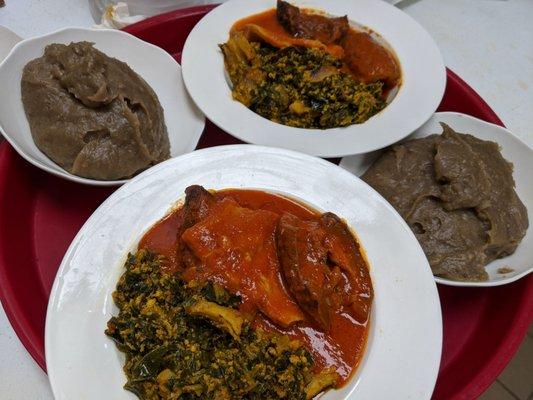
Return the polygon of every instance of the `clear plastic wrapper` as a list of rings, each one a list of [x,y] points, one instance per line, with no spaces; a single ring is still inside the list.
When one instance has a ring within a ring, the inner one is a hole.
[[[114,23],[109,23],[110,16],[115,11],[120,14],[120,18],[131,17],[136,20],[178,9],[204,5],[222,3],[227,0],[127,0],[123,1],[109,0],[89,0],[92,15],[96,23],[101,24],[103,20],[107,18],[108,22],[103,24],[106,27],[113,27]],[[126,8],[128,15],[123,15]]]

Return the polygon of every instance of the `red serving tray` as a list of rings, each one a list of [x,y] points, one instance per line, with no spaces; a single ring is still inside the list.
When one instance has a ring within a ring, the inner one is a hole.
[[[114,189],[85,186],[63,180],[46,173],[23,160],[5,141],[0,147],[0,298],[8,318],[25,347],[40,366],[45,370],[44,345],[44,333],[47,302],[57,269],[72,239],[92,212],[112,193]],[[446,400],[475,399],[493,382],[515,353],[533,319],[533,275],[508,285],[492,288],[461,288],[438,286],[443,311],[444,339],[441,366],[433,398]],[[214,6],[202,6],[159,15],[126,28],[127,32],[163,48],[179,60],[184,42],[191,29]],[[490,108],[468,85],[448,69],[446,91],[438,111],[462,112],[502,126],[502,122]],[[204,147],[241,142],[216,127],[208,121],[198,147]]]

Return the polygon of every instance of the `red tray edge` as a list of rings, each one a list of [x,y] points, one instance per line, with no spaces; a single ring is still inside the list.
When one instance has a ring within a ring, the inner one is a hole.
[[[24,314],[18,302],[16,301],[17,297],[11,288],[6,288],[4,284],[0,291],[0,300],[7,317],[15,333],[26,349],[39,366],[46,372],[46,363],[44,357],[40,352],[38,348],[38,344],[41,340],[23,327],[28,325],[23,316]],[[14,151],[9,145],[7,141],[2,142],[4,143],[0,143],[0,165],[7,165],[9,158],[16,156]],[[0,170],[0,187],[4,187],[9,172],[5,167]],[[0,268],[0,280],[3,281],[7,279],[3,268]],[[0,242],[3,242],[4,231],[0,229]]]
[[[518,316],[511,322],[515,328],[508,334],[505,347],[500,347],[493,352],[489,362],[476,374],[476,378],[464,387],[463,394],[456,395],[452,400],[474,399],[482,394],[493,384],[495,380],[504,370],[517,352],[525,337],[530,326],[533,322],[533,274],[520,279],[526,287],[521,294],[523,299],[516,314]],[[472,397],[466,396],[472,393]]]
[[[457,82],[459,86],[468,87],[469,89],[467,96],[472,103],[476,103],[478,108],[482,110],[487,114],[491,117],[484,119],[488,122],[493,123],[500,126],[505,127],[505,125],[503,122],[494,111],[482,97],[468,84],[452,70],[446,66],[447,75],[447,79]]]

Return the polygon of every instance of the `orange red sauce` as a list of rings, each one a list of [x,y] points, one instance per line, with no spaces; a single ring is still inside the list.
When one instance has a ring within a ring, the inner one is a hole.
[[[181,276],[186,282],[197,281],[203,282],[208,281],[219,283],[231,292],[239,295],[242,300],[241,311],[253,316],[258,309],[276,323],[285,326],[304,319],[303,312],[286,290],[280,271],[275,241],[279,214],[268,210],[244,208],[229,196],[217,201],[206,217],[182,233],[181,239],[199,262],[187,266]]]
[[[278,20],[276,16],[276,9],[271,9],[264,12],[252,15],[239,20],[232,26],[231,31],[238,31],[243,29],[247,25],[251,24],[255,24],[260,26],[266,29],[273,34],[278,37],[282,40],[294,41],[295,44],[298,43],[298,39],[291,36],[281,25]]]
[[[315,369],[318,371],[331,366],[339,373],[338,387],[346,382],[360,363],[365,347],[369,324],[360,324],[346,313],[342,312],[334,315],[329,332],[322,331],[301,309],[296,312],[301,318],[284,329],[277,319],[283,321],[283,314],[292,315],[296,310],[290,308],[296,306],[295,302],[289,299],[291,304],[287,303],[283,296],[273,300],[272,309],[277,311],[278,315],[271,319],[262,313],[257,312],[257,293],[252,293],[253,288],[236,287],[229,274],[224,282],[224,274],[217,274],[218,282],[234,293],[241,295],[242,301],[241,311],[254,318],[253,325],[266,331],[281,333],[302,341],[310,351],[315,361]],[[266,219],[270,221],[272,212],[279,215],[286,211],[304,219],[318,218],[320,213],[288,198],[263,191],[231,189],[217,192],[215,196],[219,199],[235,200],[240,207],[253,210],[264,210]],[[182,209],[178,208],[156,224],[144,235],[139,244],[139,249],[146,249],[165,256],[164,269],[170,273],[179,271],[181,267],[177,264],[178,234],[182,220]],[[258,260],[254,259],[254,263],[243,264],[238,268],[245,268],[241,272],[250,276],[260,270],[265,274],[265,267],[256,265]],[[283,290],[289,297],[278,267],[275,275],[270,278],[276,282],[276,290]],[[257,226],[249,224],[250,236],[257,235]],[[274,231],[265,240],[273,239]],[[271,258],[268,258],[267,264],[273,262]],[[361,268],[368,268],[365,263]]]
[[[177,271],[179,266],[177,262],[177,255],[179,238],[177,234],[182,223],[183,219],[183,215],[182,208],[178,208],[156,223],[142,238],[139,243],[138,248],[149,250],[164,257],[162,267],[166,272],[173,273]]]
[[[371,34],[350,28],[342,43],[325,45],[316,40],[305,39],[292,36],[278,21],[276,8],[261,13],[255,14],[237,21],[231,28],[230,33],[236,31],[243,31],[275,47],[282,48],[290,45],[314,48],[323,48],[333,56],[343,61],[342,71],[352,75],[357,79],[365,83],[373,82],[378,80],[384,82],[383,95],[384,99],[392,89],[400,84],[401,78],[401,73],[398,60],[392,53],[374,39]],[[256,27],[254,31],[250,32],[250,26]]]
[[[333,56],[337,58],[342,58],[344,54],[342,47],[335,44],[325,45],[316,40],[300,38],[296,38],[286,31],[279,22],[276,15],[276,8],[241,19],[232,26],[230,32],[237,31],[245,31],[250,30],[250,26],[254,26],[264,29],[264,36],[259,32],[255,31],[251,34],[259,35],[262,40],[275,47],[283,48],[291,45],[316,48],[323,48]]]

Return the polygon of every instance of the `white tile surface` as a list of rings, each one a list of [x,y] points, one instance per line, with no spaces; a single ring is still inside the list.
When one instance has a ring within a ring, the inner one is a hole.
[[[447,65],[466,81],[482,96],[501,118],[509,129],[533,147],[533,23],[533,0],[405,0],[398,5],[421,23],[435,39],[440,47]],[[93,24],[87,0],[6,0],[6,7],[0,9],[0,25],[5,25],[23,37],[41,34],[66,26],[89,26]],[[33,361],[18,340],[5,315],[4,311],[0,309],[0,399],[5,400],[50,400],[52,396],[45,375]]]
[[[88,0],[5,0],[6,6],[0,9],[0,24],[9,28],[23,38],[43,34],[68,26],[88,27],[94,24],[90,11]]]
[[[511,131],[533,146],[533,0],[426,0],[412,1],[406,0],[398,5],[423,25],[438,43],[446,64],[481,95]]]
[[[5,400],[51,400],[53,397],[49,386],[47,377],[25,349],[11,326],[2,307],[0,308],[0,399]]]

